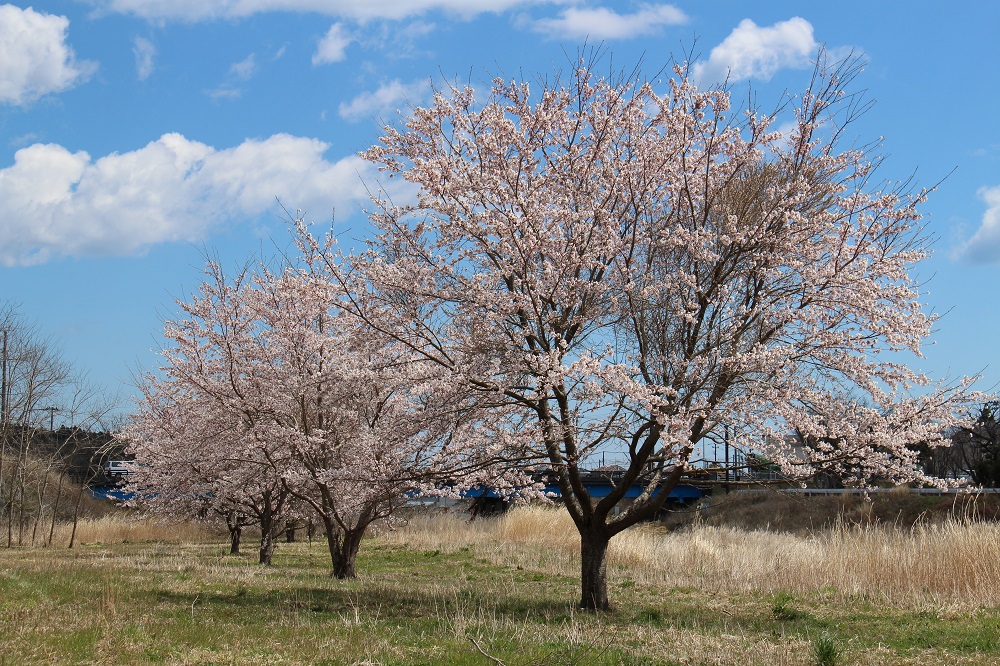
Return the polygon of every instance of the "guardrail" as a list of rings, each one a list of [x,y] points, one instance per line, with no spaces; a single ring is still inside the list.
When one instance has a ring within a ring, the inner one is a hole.
[[[936,495],[959,494],[1000,494],[1000,488],[949,488],[945,489],[933,488],[876,487],[868,489],[856,488],[825,489],[819,488],[758,488],[741,490],[738,492],[751,493],[780,492],[785,494],[818,495],[842,495],[847,494],[852,495],[897,493],[904,494]]]

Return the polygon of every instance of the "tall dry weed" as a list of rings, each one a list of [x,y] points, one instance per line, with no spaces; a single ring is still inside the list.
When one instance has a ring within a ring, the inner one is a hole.
[[[79,544],[137,542],[197,543],[213,538],[214,534],[204,525],[191,522],[168,522],[151,518],[139,518],[118,514],[78,520],[75,541]],[[56,524],[52,545],[58,547],[69,543],[73,527],[72,523],[65,522]]]
[[[701,525],[670,533],[641,525],[614,537],[609,548],[608,563],[612,578],[627,578],[640,583],[677,587],[690,586],[732,593],[754,591],[814,594],[904,605],[915,604],[962,608],[1000,605],[1000,524],[965,521],[955,519],[936,525],[919,525],[912,529],[891,525],[842,525],[805,535]],[[497,564],[526,567],[564,575],[578,575],[579,538],[569,516],[560,508],[531,506],[516,509],[498,518],[470,521],[466,516],[443,514],[421,516],[387,538],[419,548],[450,551],[469,546]]]

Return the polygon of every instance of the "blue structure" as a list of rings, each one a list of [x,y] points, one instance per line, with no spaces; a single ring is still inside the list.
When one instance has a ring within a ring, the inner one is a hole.
[[[87,489],[88,494],[92,497],[99,500],[124,501],[131,499],[135,493],[127,492],[119,486],[95,486]]]
[[[677,484],[668,495],[667,505],[688,505],[700,499],[705,495],[705,489],[689,484]],[[614,487],[612,479],[608,475],[598,474],[586,474],[584,478],[584,486],[592,498],[599,499],[608,496]],[[134,493],[126,492],[121,485],[91,486],[87,491],[89,495],[98,500],[107,500],[120,502],[132,499]],[[461,496],[472,499],[486,499],[500,501],[504,498],[492,488],[473,488],[463,492]],[[623,499],[630,500],[640,496],[644,487],[640,484],[634,484],[627,489]],[[549,496],[555,498],[562,497],[559,486],[548,482],[544,487],[544,492]],[[657,495],[660,489],[655,489],[653,495]]]
[[[678,484],[669,492],[668,501],[677,504],[688,504],[702,498],[706,491],[696,486],[685,484]],[[608,495],[614,486],[611,480],[597,476],[593,476],[584,481],[584,486],[592,498],[599,499]],[[492,489],[486,488],[474,488],[463,492],[463,497],[474,498],[484,497],[500,499],[500,495]],[[639,484],[634,484],[627,489],[623,499],[634,499],[640,496],[643,490],[643,486]],[[544,492],[553,497],[561,497],[561,491],[557,485],[547,484],[544,488]],[[659,489],[655,489],[654,496],[659,493]]]

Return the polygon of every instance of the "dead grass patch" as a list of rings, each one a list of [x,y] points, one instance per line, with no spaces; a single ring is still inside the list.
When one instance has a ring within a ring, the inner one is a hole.
[[[700,525],[669,533],[644,525],[624,532],[612,540],[608,558],[613,577],[647,585],[693,587],[734,594],[783,591],[798,594],[815,594],[893,604],[902,607],[978,608],[1000,606],[1000,524],[953,520],[906,529],[892,525],[845,525],[804,535]],[[451,552],[464,547],[474,547],[499,565],[528,567],[564,576],[578,576],[579,537],[568,515],[561,507],[520,507],[498,518],[470,521],[459,513],[417,516],[406,527],[385,538],[420,548]]]
[[[170,522],[162,519],[137,517],[126,514],[112,514],[94,518],[83,518],[78,520],[75,541],[80,544],[98,544],[152,542],[175,543],[199,543],[216,538],[216,531],[203,524],[195,522]],[[73,528],[72,522],[56,523],[53,541],[55,547],[68,545]]]

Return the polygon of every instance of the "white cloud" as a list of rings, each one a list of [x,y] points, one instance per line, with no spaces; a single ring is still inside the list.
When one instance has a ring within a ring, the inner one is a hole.
[[[339,218],[350,218],[369,197],[363,178],[372,188],[378,179],[373,167],[355,155],[332,162],[323,157],[329,146],[319,140],[278,134],[262,140],[250,139],[235,147],[220,150],[177,134],[167,134],[137,150],[94,159],[85,152],[72,152],[57,144],[37,144],[16,151],[14,164],[0,171],[0,265],[24,265],[42,263],[58,256],[123,255],[138,253],[160,242],[202,240],[213,227],[241,222],[275,209],[275,196],[293,208],[301,208],[322,219],[335,207]]]
[[[228,83],[224,83],[212,89],[207,90],[206,93],[213,101],[218,102],[225,100],[232,100],[240,98],[243,94],[243,90],[237,86]]]
[[[9,145],[13,148],[20,148],[39,141],[39,135],[33,132],[30,132],[13,138],[9,141]]]
[[[426,97],[430,90],[430,84],[425,81],[416,81],[405,84],[396,79],[381,86],[374,91],[361,93],[349,102],[340,104],[338,112],[341,117],[351,122],[356,122],[375,116],[391,113],[407,103],[417,104]]]
[[[560,18],[539,20],[534,23],[534,29],[555,38],[627,39],[657,32],[663,25],[678,25],[687,22],[687,17],[680,9],[668,4],[642,6],[640,10],[630,14],[620,14],[611,9],[602,7],[590,8],[568,8],[561,13]]]
[[[206,90],[206,94],[214,101],[233,100],[242,97],[244,91],[240,83],[250,81],[257,73],[259,69],[255,53],[251,53],[244,60],[231,64],[228,72],[227,79],[214,88]]]
[[[149,40],[142,37],[135,37],[133,41],[133,53],[135,60],[137,75],[140,81],[146,80],[152,73],[154,69],[154,60],[156,53],[155,45]]]
[[[36,100],[46,94],[63,91],[88,78],[96,70],[96,63],[85,61],[76,62],[73,50],[65,43],[69,22],[67,17],[36,12],[31,8],[24,9],[8,4],[0,5],[0,103],[23,105]]]
[[[317,49],[312,58],[313,65],[323,64],[337,62],[344,60],[346,56],[346,48],[354,40],[347,32],[341,23],[334,23],[326,34],[318,43]]]
[[[257,66],[255,54],[251,53],[248,57],[239,62],[233,64],[230,68],[230,73],[239,79],[245,81],[251,79],[257,71]]]
[[[514,7],[542,2],[560,2],[564,0],[90,0],[101,10],[130,14],[149,19],[162,19],[194,21],[247,16],[260,13],[280,11],[318,13],[328,16],[363,21],[375,19],[401,19],[420,15],[437,10],[456,14],[468,18],[487,12],[502,12]]]
[[[424,21],[414,21],[404,26],[398,26],[394,25],[392,29],[393,36],[400,40],[410,41],[427,36],[435,31],[436,27],[435,23]]]
[[[820,46],[814,39],[812,24],[799,17],[794,17],[786,21],[779,22],[769,27],[759,27],[751,19],[744,19],[720,44],[713,48],[706,62],[696,63],[693,70],[694,78],[705,84],[722,82],[728,75],[730,82],[754,78],[768,81],[778,70],[786,68],[803,68],[809,66],[810,57],[815,56]]]
[[[983,216],[981,225],[974,235],[958,248],[954,255],[955,259],[966,259],[976,263],[1000,263],[1000,186],[982,187],[977,193],[986,204],[987,208]]]

